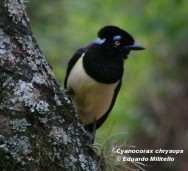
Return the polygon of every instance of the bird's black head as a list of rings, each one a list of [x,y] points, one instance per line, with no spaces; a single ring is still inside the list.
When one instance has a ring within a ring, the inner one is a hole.
[[[125,31],[115,26],[105,26],[105,27],[98,31],[98,39],[97,39],[92,43],[99,44],[106,49],[104,50],[106,50],[115,54],[118,56],[120,56],[125,59],[131,50],[142,50],[145,48],[135,42],[134,38],[128,33]]]

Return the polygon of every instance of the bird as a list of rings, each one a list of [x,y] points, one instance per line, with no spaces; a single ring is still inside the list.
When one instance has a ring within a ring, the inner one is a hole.
[[[96,131],[104,122],[107,118],[113,107],[122,84],[122,79],[124,72],[124,62],[128,57],[130,51],[135,50],[144,50],[145,48],[136,42],[130,34],[124,30],[116,26],[112,25],[108,25],[101,28],[98,32],[98,38],[92,41],[84,47],[78,49],[68,63],[66,74],[64,82],[64,88],[69,92],[70,98],[74,105],[76,111],[83,125],[92,137],[90,141],[93,143],[94,141]]]

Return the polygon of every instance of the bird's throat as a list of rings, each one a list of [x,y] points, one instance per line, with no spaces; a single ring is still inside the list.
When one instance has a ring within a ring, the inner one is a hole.
[[[103,83],[109,84],[114,83],[121,79],[123,74],[123,59],[109,56],[106,55],[102,56],[104,54],[98,55],[90,54],[86,54],[83,58],[83,65],[85,70],[88,75],[97,81]]]

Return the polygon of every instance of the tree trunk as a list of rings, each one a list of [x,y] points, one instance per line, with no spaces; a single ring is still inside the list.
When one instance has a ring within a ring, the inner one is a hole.
[[[32,171],[51,170],[55,171],[62,170],[97,170],[97,166],[96,155],[91,148],[87,145],[88,141],[88,137],[73,109],[72,105],[66,95],[60,88],[50,68],[32,35],[29,25],[29,20],[26,14],[22,0],[1,0],[0,3],[0,170],[7,171],[13,170],[14,171]]]

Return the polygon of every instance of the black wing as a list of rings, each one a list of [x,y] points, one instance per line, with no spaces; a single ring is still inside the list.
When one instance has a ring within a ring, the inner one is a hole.
[[[82,55],[85,51],[86,53],[86,49],[85,48],[81,48],[80,50],[79,48],[70,60],[68,64],[67,71],[66,72],[66,76],[64,82],[64,88],[67,88],[67,82],[69,75],[71,71],[71,70],[77,61]]]
[[[110,106],[108,110],[100,119],[96,121],[96,129],[100,127],[104,122],[107,118],[112,109],[114,105],[118,94],[121,87],[122,81],[121,79],[119,82],[119,83],[116,88],[114,92],[114,95]],[[93,128],[93,124],[95,123],[91,123],[91,124],[85,126],[86,130],[89,130],[87,131],[92,132]]]

